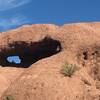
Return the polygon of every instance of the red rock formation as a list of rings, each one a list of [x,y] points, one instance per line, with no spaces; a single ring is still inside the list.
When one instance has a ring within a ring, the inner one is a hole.
[[[13,72],[12,73],[13,77],[9,79],[8,77],[5,77],[5,81],[0,81],[0,84],[6,84],[2,86],[5,87],[7,83],[6,79],[13,83],[8,85],[5,89],[1,89],[0,91],[2,90],[1,94],[1,98],[0,100],[2,100],[8,96],[10,96],[14,98],[14,100],[99,100],[100,98],[100,85],[99,87],[100,81],[100,28],[100,23],[79,23],[77,24],[71,24],[60,26],[41,24],[43,25],[36,25],[24,26],[20,28],[6,32],[0,34],[0,64],[4,67],[3,71],[7,69],[6,67],[10,67],[8,69]],[[76,64],[77,67],[78,65],[79,70],[78,70],[74,73],[72,77],[65,76],[60,72],[63,64],[67,62],[71,64]],[[19,55],[22,60],[22,63],[18,65],[14,64],[10,64],[5,60],[7,56],[11,56],[9,55]],[[16,72],[14,75],[12,68],[9,66],[16,67],[17,67],[16,70],[19,70],[20,73],[16,74]],[[25,69],[22,68],[25,67],[29,67]],[[8,70],[8,72],[6,74],[10,72]]]

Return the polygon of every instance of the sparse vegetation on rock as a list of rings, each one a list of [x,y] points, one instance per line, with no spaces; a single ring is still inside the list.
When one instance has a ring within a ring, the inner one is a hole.
[[[64,76],[68,76],[71,77],[78,68],[77,66],[73,64],[65,63],[62,67],[61,72]]]
[[[11,95],[7,95],[9,96],[6,96],[4,100],[14,100],[14,99]]]

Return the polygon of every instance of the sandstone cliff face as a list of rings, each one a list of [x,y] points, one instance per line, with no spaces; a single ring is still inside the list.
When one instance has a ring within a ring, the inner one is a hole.
[[[100,43],[100,23],[80,23],[76,24],[71,24],[60,26],[53,25],[49,24],[49,25],[44,24],[40,25],[30,25],[24,26],[20,28],[6,32],[0,34],[0,66],[1,64],[0,73],[1,77],[0,75],[1,80],[0,81],[0,85],[2,84],[0,91],[1,100],[5,99],[8,95],[14,98],[14,100],[99,100],[100,98]],[[67,62],[71,64],[76,64],[79,68],[80,69],[76,71],[72,77],[66,77],[60,72],[62,65],[66,62]],[[22,61],[20,64],[16,65],[17,64],[7,62],[6,58],[13,55],[19,55]]]

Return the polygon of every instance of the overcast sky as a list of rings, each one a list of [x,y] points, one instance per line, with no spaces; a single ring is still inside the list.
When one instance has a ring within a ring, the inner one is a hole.
[[[49,23],[61,25],[65,23],[85,22],[87,22],[100,21],[100,0],[0,0],[0,31],[6,31],[20,26],[26,24]]]

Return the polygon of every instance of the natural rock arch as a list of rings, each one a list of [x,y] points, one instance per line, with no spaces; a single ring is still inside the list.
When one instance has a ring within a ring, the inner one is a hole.
[[[45,37],[44,39],[37,42],[33,42],[29,43],[24,41],[17,41],[9,44],[8,47],[9,48],[5,48],[1,49],[0,56],[0,65],[4,67],[7,66],[23,67],[25,68],[30,66],[30,65],[43,58],[51,56],[61,51],[61,45],[59,41],[57,40],[55,40],[49,37]],[[21,63],[19,64],[11,63],[7,61],[7,57],[9,57],[10,56],[19,56],[20,60],[21,58]]]

